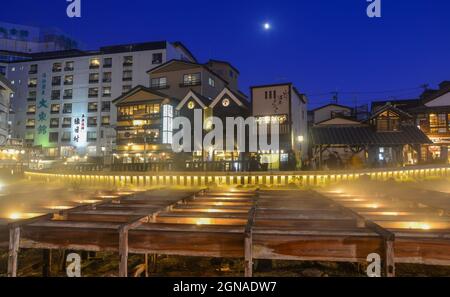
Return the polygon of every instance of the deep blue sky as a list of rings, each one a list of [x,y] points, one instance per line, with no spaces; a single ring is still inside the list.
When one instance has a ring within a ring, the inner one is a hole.
[[[2,0],[2,21],[34,25],[58,27],[91,49],[104,45],[157,40],[182,41],[202,62],[210,58],[228,60],[241,71],[241,90],[248,94],[251,85],[292,81],[300,91],[309,95],[312,108],[328,102],[332,91],[340,91],[340,103],[355,104],[388,97],[411,98],[420,93],[419,86],[427,82],[434,88],[441,80],[450,80],[450,0],[382,0],[382,19],[371,19],[366,16],[367,0],[271,0],[229,0],[225,1],[213,0],[184,1],[172,0],[82,0],[82,17],[78,19],[69,19],[64,12],[68,3],[64,0]],[[269,32],[262,30],[262,24],[267,20],[273,25]]]

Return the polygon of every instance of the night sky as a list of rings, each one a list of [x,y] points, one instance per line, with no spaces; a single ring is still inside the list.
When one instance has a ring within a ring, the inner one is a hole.
[[[82,18],[69,20],[65,12],[67,4],[66,0],[2,0],[2,21],[59,28],[84,44],[86,49],[95,49],[104,45],[161,40],[182,41],[202,63],[209,58],[228,60],[241,71],[240,84],[241,90],[248,94],[249,86],[269,83],[292,82],[310,98],[310,109],[329,102],[333,91],[339,91],[339,103],[346,104],[365,103],[371,100],[394,98],[400,99],[415,98],[421,91],[420,86],[427,83],[434,87],[443,80],[450,80],[450,0],[382,0],[382,19],[369,19],[366,14],[367,0],[303,0],[287,1],[245,0],[209,1],[145,0],[82,0]],[[269,21],[272,29],[266,32],[262,25]]]

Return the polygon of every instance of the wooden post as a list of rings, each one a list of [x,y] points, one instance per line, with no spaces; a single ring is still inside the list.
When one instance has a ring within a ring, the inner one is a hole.
[[[127,277],[128,275],[127,267],[128,263],[128,230],[126,229],[123,229],[119,230],[119,256],[120,260],[119,267],[119,277]]]
[[[252,234],[250,233],[251,234],[246,234],[245,239],[244,248],[245,258],[244,262],[245,268],[245,277],[252,277],[253,268],[252,249]]]
[[[386,276],[389,277],[395,277],[395,264],[394,245],[394,239],[390,238],[385,240],[385,268]]]
[[[7,276],[12,277],[16,277],[17,275],[17,266],[18,255],[20,240],[20,227],[14,227],[10,229],[9,249],[8,266]]]
[[[149,275],[149,264],[148,255],[146,252],[144,255],[145,271],[145,277],[148,277]]]
[[[52,254],[51,250],[47,249],[44,249],[42,250],[43,254],[43,258],[42,275],[44,277],[50,277],[51,275],[52,256]]]

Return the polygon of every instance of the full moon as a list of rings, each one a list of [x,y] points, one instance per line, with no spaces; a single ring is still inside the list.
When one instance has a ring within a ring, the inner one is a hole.
[[[271,27],[270,23],[266,22],[266,24],[265,22],[263,26],[265,30],[269,30]]]

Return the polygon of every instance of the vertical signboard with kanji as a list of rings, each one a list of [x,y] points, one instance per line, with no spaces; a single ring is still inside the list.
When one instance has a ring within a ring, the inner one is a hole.
[[[36,118],[36,129],[35,133],[36,145],[41,145],[44,147],[49,147],[49,126],[50,118],[49,114],[50,109],[49,102],[46,98],[46,89],[47,77],[46,73],[42,73],[40,80],[40,89],[38,93],[37,109]]]

